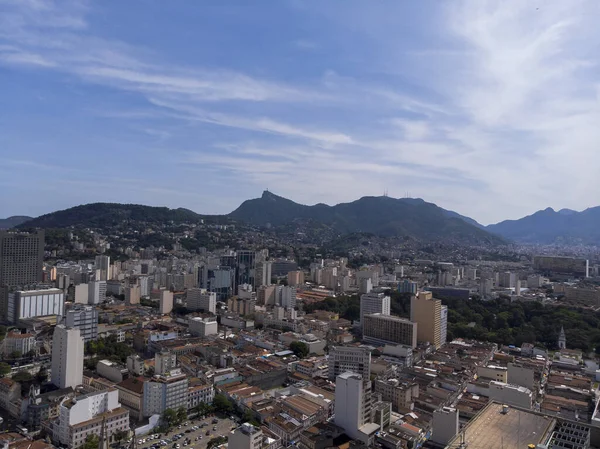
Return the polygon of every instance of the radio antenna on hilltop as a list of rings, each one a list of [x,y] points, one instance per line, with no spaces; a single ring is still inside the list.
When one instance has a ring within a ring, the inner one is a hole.
[[[389,190],[385,189],[383,195],[384,197],[388,197],[388,191]]]

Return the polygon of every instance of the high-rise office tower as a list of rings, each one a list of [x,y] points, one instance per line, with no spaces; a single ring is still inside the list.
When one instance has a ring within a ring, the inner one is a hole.
[[[216,306],[217,294],[214,292],[208,292],[207,290],[198,288],[192,288],[187,290],[186,297],[186,306],[188,310],[193,311],[201,310],[212,313],[216,313]]]
[[[172,312],[173,308],[173,293],[168,290],[164,289],[160,291],[159,308],[159,313],[165,315],[163,314],[168,314]]]
[[[256,289],[261,286],[266,286],[271,284],[272,274],[272,262],[268,261],[261,261],[256,264],[255,285]]]
[[[362,325],[364,319],[364,315],[378,313],[384,315],[390,315],[390,297],[385,295],[384,293],[371,292],[371,293],[361,295],[360,310],[360,321]]]
[[[99,255],[95,257],[95,264],[94,266],[97,273],[99,275],[95,280],[101,280],[105,281],[110,279],[110,257],[103,255]]]
[[[371,352],[369,348],[365,347],[357,347],[351,346],[347,347],[341,346],[332,346],[329,351],[328,364],[329,369],[328,376],[330,380],[335,380],[341,374],[348,372],[359,374],[365,378],[369,378],[370,374],[371,358]]]
[[[411,298],[411,321],[417,322],[417,341],[420,343],[428,342],[436,348],[441,347],[444,343],[442,340],[442,305],[441,300],[433,299],[432,292],[419,292],[419,294]]]
[[[83,376],[84,342],[79,328],[69,328],[62,324],[58,324],[55,328],[53,337],[51,373],[51,379],[53,384],[60,388],[75,387],[82,384]]]
[[[89,282],[88,287],[88,300],[89,304],[100,304],[106,301],[107,285],[107,281],[101,280]]]
[[[443,305],[442,305],[441,309],[441,313],[440,328],[441,326],[440,337],[441,345],[445,344],[447,340],[447,334],[448,312],[448,307]]]
[[[245,250],[237,251],[237,273],[235,291],[237,291],[238,285],[245,284],[249,284],[255,287],[256,263],[256,255],[255,251]]]
[[[0,315],[2,319],[6,320],[7,316],[8,302],[8,293],[11,287],[22,287],[43,281],[44,232],[45,231],[39,231],[32,233],[5,231],[0,231]]]
[[[141,299],[141,294],[140,290],[141,290],[139,285],[129,285],[124,288],[125,304],[132,305],[139,304]]]

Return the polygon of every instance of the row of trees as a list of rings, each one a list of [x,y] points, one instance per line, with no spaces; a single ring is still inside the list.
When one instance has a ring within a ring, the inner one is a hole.
[[[228,415],[235,412],[235,406],[224,394],[216,394],[211,404],[204,403],[200,403],[190,411],[201,416],[205,416],[215,412]],[[163,430],[167,431],[173,427],[177,426],[187,420],[188,415],[186,409],[181,406],[178,410],[168,409],[163,412],[162,421]]]
[[[115,335],[111,335],[105,338],[101,338],[87,342],[85,346],[85,351],[86,355],[98,356],[104,359],[108,359],[114,362],[124,364],[128,356],[134,353],[133,348],[127,344],[122,342],[117,342],[117,338]]]

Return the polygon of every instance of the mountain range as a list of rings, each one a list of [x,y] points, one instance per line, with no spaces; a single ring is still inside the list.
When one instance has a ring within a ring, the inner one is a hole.
[[[330,206],[322,203],[311,206],[303,205],[266,191],[260,197],[245,201],[230,214],[219,216],[201,215],[187,209],[173,209],[129,204],[107,203],[96,203],[78,206],[33,218],[24,216],[10,217],[0,221],[0,229],[19,227],[64,228],[74,226],[79,227],[108,228],[124,222],[135,223],[197,223],[210,217],[219,221],[235,221],[255,226],[275,228],[292,224],[305,226],[313,224],[328,227],[341,234],[360,232],[371,233],[382,236],[405,236],[426,240],[452,239],[458,242],[477,244],[501,244],[511,241],[522,243],[600,244],[600,206],[579,212],[564,208],[558,211],[548,208],[518,220],[508,220],[485,227],[473,219],[416,198],[364,197],[352,202]]]
[[[485,227],[491,232],[500,235],[510,240],[522,243],[549,244],[572,244],[595,245],[600,244],[600,207],[593,207],[580,212],[567,209],[556,211],[551,208],[544,209],[517,220],[508,220]]]
[[[383,236],[408,236],[425,240],[454,239],[462,242],[496,244],[505,243],[503,239],[486,231],[471,223],[468,218],[444,209],[420,199],[396,199],[385,196],[375,197],[364,197],[349,203],[341,203],[334,206],[329,206],[321,203],[313,206],[302,205],[269,192],[265,191],[261,197],[243,202],[237,209],[230,213],[229,217],[235,220],[259,226],[278,226],[300,221],[311,221],[326,225],[343,234],[358,232],[372,233]]]
[[[12,216],[5,219],[0,219],[0,230],[3,229],[9,229],[17,226],[27,221],[32,220],[32,217],[26,216]]]

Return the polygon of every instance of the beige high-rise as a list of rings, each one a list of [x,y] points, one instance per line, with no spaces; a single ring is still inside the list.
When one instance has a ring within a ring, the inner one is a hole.
[[[437,348],[441,347],[444,342],[442,340],[442,305],[441,300],[433,299],[431,292],[419,292],[418,295],[411,298],[411,321],[417,322],[417,341],[420,343],[429,342]]]

